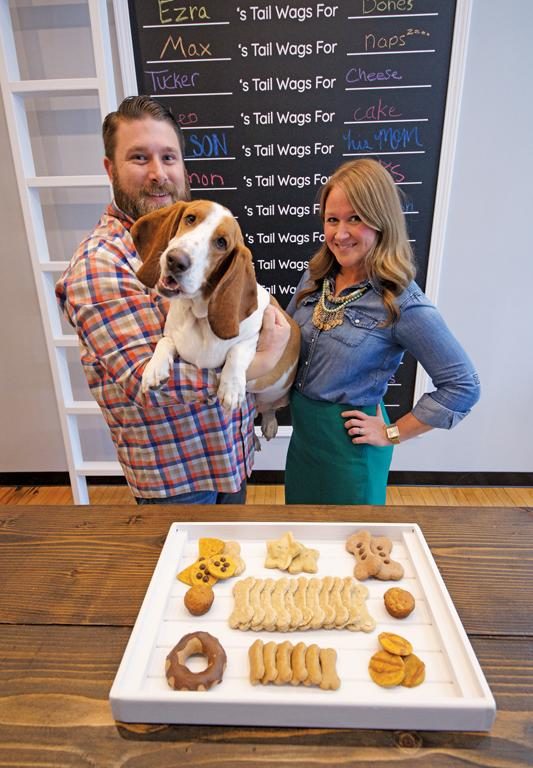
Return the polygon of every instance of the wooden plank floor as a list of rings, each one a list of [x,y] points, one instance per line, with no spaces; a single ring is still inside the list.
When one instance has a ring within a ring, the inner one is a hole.
[[[527,487],[454,487],[420,486],[390,486],[387,491],[387,505],[402,506],[407,505],[430,506],[494,506],[498,507],[533,506],[533,488]],[[57,505],[73,503],[70,486],[2,486],[0,490],[0,505]],[[115,485],[90,486],[90,500],[93,505],[103,504],[126,505],[135,503],[127,486]],[[249,485],[246,504],[261,504],[284,505],[284,490],[282,485]]]

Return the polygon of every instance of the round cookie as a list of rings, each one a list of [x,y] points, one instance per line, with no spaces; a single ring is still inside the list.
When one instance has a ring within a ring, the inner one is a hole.
[[[205,614],[210,609],[214,599],[214,593],[212,588],[209,584],[199,583],[200,584],[195,584],[185,593],[184,600],[185,607],[192,615],[199,616]]]
[[[398,587],[394,587],[387,590],[384,595],[384,601],[387,612],[392,616],[399,619],[407,618],[414,609],[415,605],[415,600],[411,593]]]

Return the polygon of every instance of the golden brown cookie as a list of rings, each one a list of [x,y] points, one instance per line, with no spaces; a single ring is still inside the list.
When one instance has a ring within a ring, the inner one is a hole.
[[[401,683],[404,677],[405,671],[405,665],[402,657],[383,650],[375,653],[371,658],[369,664],[369,673],[373,681],[379,685],[385,687],[392,687]]]
[[[207,559],[207,569],[209,573],[216,578],[222,580],[227,579],[234,575],[236,568],[236,563],[230,555],[218,554],[212,556]]]
[[[192,615],[199,616],[208,612],[214,600],[214,593],[211,586],[202,582],[191,586],[184,596],[184,603],[186,608]]]
[[[396,634],[384,632],[378,635],[378,639],[383,649],[394,655],[405,656],[412,654],[413,649],[411,643],[404,638]]]
[[[384,595],[384,602],[387,612],[392,616],[399,619],[407,618],[415,607],[415,600],[412,594],[406,590],[396,587],[394,587],[387,590]]]
[[[425,678],[425,663],[414,654],[411,654],[404,659],[405,667],[405,674],[403,679],[401,685],[407,687],[414,687],[422,683]]]
[[[199,556],[202,557],[208,558],[214,555],[222,553],[224,549],[225,543],[224,541],[219,539],[206,537],[198,539],[198,544]]]
[[[208,566],[208,559],[204,557],[199,557],[197,561],[190,567],[190,581],[191,585],[202,583],[208,584],[211,586],[217,582],[217,577],[210,573]],[[179,579],[181,574],[177,575]]]

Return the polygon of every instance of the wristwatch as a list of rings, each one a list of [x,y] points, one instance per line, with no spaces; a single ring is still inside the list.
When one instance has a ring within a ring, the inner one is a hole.
[[[385,426],[385,430],[387,438],[391,443],[396,444],[400,444],[400,432],[398,426],[394,425]]]

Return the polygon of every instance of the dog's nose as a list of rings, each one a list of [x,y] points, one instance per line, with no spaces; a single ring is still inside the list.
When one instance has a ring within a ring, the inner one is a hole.
[[[171,272],[176,274],[185,272],[191,266],[191,259],[187,253],[179,249],[175,249],[168,252],[166,256],[167,267]]]

